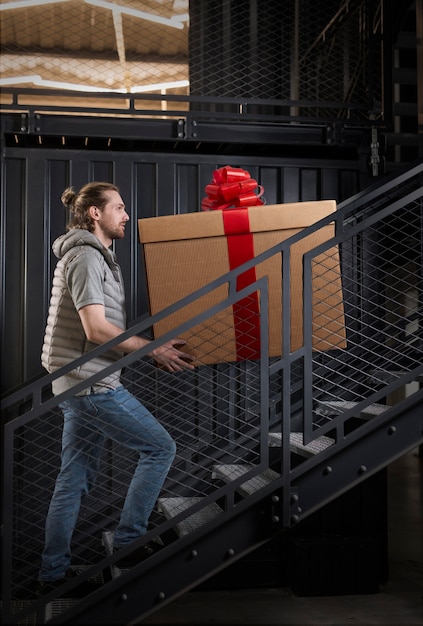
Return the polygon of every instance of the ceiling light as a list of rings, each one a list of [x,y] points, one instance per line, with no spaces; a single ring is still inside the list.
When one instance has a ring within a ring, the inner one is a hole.
[[[173,20],[182,22],[185,21],[189,21],[190,18],[189,13],[182,13],[184,14],[179,14],[172,17]]]
[[[143,93],[153,91],[160,91],[177,88],[188,87],[190,82],[187,80],[182,80],[180,81],[166,82],[139,86],[135,86],[131,87],[131,93],[135,94],[138,93]]]
[[[124,89],[111,89],[92,86],[85,84],[79,84],[48,80],[44,79],[39,75],[22,75],[8,78],[0,78],[0,86],[13,85],[29,83],[39,86],[47,87],[65,90],[86,92],[99,93],[129,93]],[[131,87],[130,92],[134,94],[155,91],[165,91],[169,89],[181,88],[189,86],[189,80],[182,80],[180,81],[172,81],[153,84],[135,86]]]
[[[33,83],[37,78],[41,78],[37,75],[24,75],[22,76],[13,77],[7,78],[0,78],[0,85],[13,85],[23,83]]]
[[[126,93],[125,89],[105,89],[98,87],[90,86],[86,84],[76,84],[42,79],[40,75],[25,75],[6,78],[0,78],[0,85],[13,85],[27,83],[31,83],[38,86],[49,87],[65,90],[100,93],[108,92],[119,93]]]
[[[129,7],[104,0],[83,0],[88,4],[96,6],[136,17],[146,20],[180,29],[183,29],[184,27],[180,20],[176,16],[172,18],[165,18],[155,14],[142,11]]]

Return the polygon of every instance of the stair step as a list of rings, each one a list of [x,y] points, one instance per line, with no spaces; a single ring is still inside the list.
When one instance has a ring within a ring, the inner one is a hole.
[[[392,370],[378,369],[374,369],[369,372],[371,382],[382,383],[389,383],[402,377],[406,372],[405,370]]]
[[[211,503],[194,513],[187,518],[177,523],[176,527],[179,535],[183,536],[193,532],[203,525],[224,511],[215,503]],[[202,497],[172,497],[170,498],[159,498],[157,505],[159,511],[165,515],[169,519],[173,518],[202,500]]]
[[[357,402],[347,401],[319,401],[316,410],[318,414],[326,416],[336,416],[354,409],[358,404]],[[363,419],[368,419],[379,415],[389,409],[389,406],[375,403],[366,407],[360,411],[359,417]]]
[[[384,383],[386,384],[394,381],[399,379],[403,376],[409,372],[406,370],[392,370],[376,369],[370,371],[370,380],[379,384]],[[416,382],[423,383],[423,373],[416,375]]]
[[[61,598],[52,601],[45,605],[45,620],[48,621],[58,616],[62,613],[70,609],[80,602],[81,600],[77,598]]]
[[[303,444],[303,434],[300,432],[290,433],[290,447],[291,451],[306,458],[310,458],[325,450],[336,442],[334,439],[323,435],[315,438],[315,439],[307,444]],[[279,432],[269,433],[269,445],[277,447],[281,446],[282,438],[282,434]]]
[[[92,586],[91,592],[95,591],[105,584],[103,574],[100,570],[95,576],[89,577],[86,584],[83,583],[83,586],[81,590],[75,589],[75,597],[63,597],[55,599],[46,604],[45,609],[45,617],[46,621],[55,618],[65,611],[71,608],[80,602],[82,598],[87,596],[87,584]],[[70,566],[70,569],[77,570],[86,570],[91,566],[87,565],[80,565],[78,566]],[[32,622],[24,622],[29,624]]]
[[[108,557],[113,555],[114,532],[108,531],[104,531],[102,534],[102,544]],[[112,578],[116,578],[121,575],[122,572],[127,570],[130,566],[124,567],[119,567],[115,564],[110,565],[110,571]],[[165,547],[160,537],[152,539],[150,543],[154,542],[158,543],[161,547]]]
[[[237,488],[237,491],[243,495],[248,496],[261,489],[280,477],[278,473],[270,469],[266,469],[265,471],[258,475],[251,478]],[[248,465],[227,464],[223,465],[216,465],[213,467],[212,474],[212,479],[220,478],[228,482],[235,480],[242,476],[254,468],[254,465]]]

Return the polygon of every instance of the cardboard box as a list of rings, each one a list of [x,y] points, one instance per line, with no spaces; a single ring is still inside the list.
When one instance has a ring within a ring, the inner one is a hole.
[[[311,224],[336,211],[336,201],[317,201],[279,205],[255,206],[244,209],[230,209],[143,219],[138,222],[140,241],[143,245],[151,313],[153,315],[226,273],[252,256],[256,256],[290,237]],[[187,349],[194,354],[200,364],[238,361],[250,358],[260,358],[257,349],[257,316],[254,312],[258,299],[255,292],[248,302],[240,301],[238,310],[231,306],[181,336],[187,341]],[[334,247],[315,258],[313,266],[313,349],[319,351],[345,347],[345,333],[343,301],[338,248]],[[291,246],[291,352],[303,346],[303,313],[302,258],[304,253],[334,236],[334,227],[331,223]],[[281,352],[282,320],[281,309],[282,288],[281,279],[282,256],[277,254],[257,265],[252,272],[258,278],[267,275],[269,283],[269,356],[279,356]],[[177,311],[154,326],[154,332],[157,337],[224,299],[228,293],[225,285],[196,300],[191,306]],[[248,284],[249,277],[245,274],[243,285]],[[238,217],[241,225],[238,230]]]

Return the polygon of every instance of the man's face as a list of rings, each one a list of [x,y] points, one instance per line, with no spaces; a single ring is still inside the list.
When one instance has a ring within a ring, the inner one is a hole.
[[[119,193],[115,191],[111,190],[104,193],[107,201],[101,213],[98,225],[105,237],[112,240],[123,238],[125,234],[125,229],[126,223],[129,219],[129,216],[125,209],[125,205]]]

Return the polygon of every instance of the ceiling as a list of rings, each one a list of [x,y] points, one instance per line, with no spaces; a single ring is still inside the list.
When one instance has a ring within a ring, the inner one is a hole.
[[[151,93],[184,95],[188,93],[188,0],[0,0],[1,44],[0,67],[0,87],[40,87],[50,89],[69,89],[75,92],[90,92]]]

